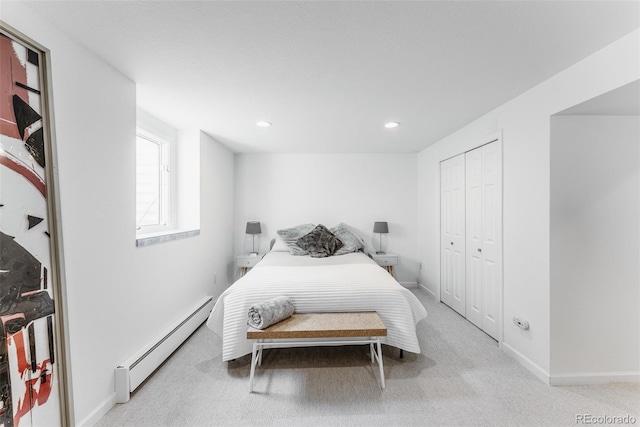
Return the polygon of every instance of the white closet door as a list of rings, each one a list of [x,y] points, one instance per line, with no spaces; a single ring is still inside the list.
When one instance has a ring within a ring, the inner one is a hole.
[[[498,340],[502,298],[501,291],[502,276],[501,219],[501,156],[499,142],[494,142],[465,153],[466,176],[466,318],[494,338]]]
[[[441,301],[449,306],[464,316],[465,312],[465,197],[465,162],[464,153],[441,163]]]
[[[501,323],[502,291],[502,185],[501,148],[499,142],[493,142],[482,147],[482,246],[482,329],[495,339],[499,340],[499,327]]]
[[[482,329],[483,309],[483,287],[482,268],[483,264],[482,249],[482,198],[482,147],[465,153],[466,173],[466,288],[466,318],[475,325]]]
[[[502,310],[502,173],[501,146],[498,140],[445,161],[441,163],[441,300],[496,340],[499,340]]]

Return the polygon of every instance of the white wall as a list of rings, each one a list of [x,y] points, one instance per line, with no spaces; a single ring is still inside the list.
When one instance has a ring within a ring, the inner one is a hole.
[[[640,31],[635,31],[494,110],[418,154],[418,198],[419,254],[424,266],[422,281],[429,290],[439,295],[439,162],[449,157],[472,147],[477,141],[496,129],[502,130],[504,183],[503,198],[504,301],[503,305],[504,323],[503,349],[518,359],[539,377],[548,380],[550,367],[550,115],[640,78]],[[510,320],[515,316],[522,316],[530,322],[531,328],[526,331],[517,328]]]
[[[200,224],[200,195],[201,191],[200,184],[201,169],[200,160],[201,150],[200,148],[203,138],[212,139],[197,129],[189,129],[178,132],[178,150],[176,148],[178,180],[177,184],[178,196],[176,201],[177,219],[176,223],[178,228],[182,230],[191,230],[199,228]],[[208,167],[205,162],[204,167]]]
[[[152,339],[205,295],[218,295],[228,281],[226,273],[232,260],[233,155],[219,144],[204,135],[201,140],[201,162],[206,165],[201,178],[202,211],[200,236],[193,238],[142,248],[135,247],[135,153],[136,97],[135,84],[37,15],[24,2],[3,2],[1,19],[51,50],[55,117],[62,224],[66,265],[66,281],[75,413],[76,422],[96,420],[114,404],[114,368]],[[218,273],[218,286],[213,285],[213,271]]]
[[[208,289],[208,295],[219,296],[233,281],[233,268],[235,259],[233,253],[233,237],[234,213],[233,209],[235,188],[234,183],[234,175],[235,167],[234,154],[224,145],[218,142],[205,133],[200,132],[200,192],[201,244],[197,247],[191,247],[185,257],[196,257],[197,265],[189,263],[199,278],[198,282],[207,283],[211,285]],[[212,281],[214,272],[217,277],[215,285]]]
[[[640,374],[640,265],[640,239],[640,116],[556,116],[552,118],[551,137],[551,373],[553,377],[598,375],[605,376]]]
[[[328,227],[344,222],[354,227],[365,240],[368,251],[373,249],[373,224],[376,220],[389,222],[388,251],[399,254],[397,277],[400,282],[416,283],[418,272],[416,249],[416,154],[241,154],[236,156],[235,243],[235,254],[246,253],[251,249],[251,238],[245,234],[246,221],[259,220],[262,226],[261,252],[267,251],[270,240],[275,237],[278,229],[294,226],[303,223],[321,223]]]

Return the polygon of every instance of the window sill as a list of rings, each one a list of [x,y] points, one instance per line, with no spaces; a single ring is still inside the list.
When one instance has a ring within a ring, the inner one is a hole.
[[[194,237],[200,234],[199,228],[194,230],[172,230],[149,233],[138,234],[136,237],[136,247],[145,247],[178,240],[187,238]]]

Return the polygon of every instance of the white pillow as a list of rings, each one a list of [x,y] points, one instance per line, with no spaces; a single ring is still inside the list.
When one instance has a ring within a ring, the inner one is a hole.
[[[275,242],[272,248],[271,247],[271,251],[278,252],[289,252],[289,248],[287,244],[284,242],[280,236],[276,236],[275,238]]]

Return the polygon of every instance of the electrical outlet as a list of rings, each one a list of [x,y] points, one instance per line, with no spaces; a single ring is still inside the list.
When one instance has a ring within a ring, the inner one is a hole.
[[[525,319],[518,317],[514,317],[513,319],[513,323],[518,327],[524,330],[530,329],[529,328],[530,326],[528,321]]]
[[[217,275],[215,272],[213,275],[213,284],[216,284],[217,276]]]

